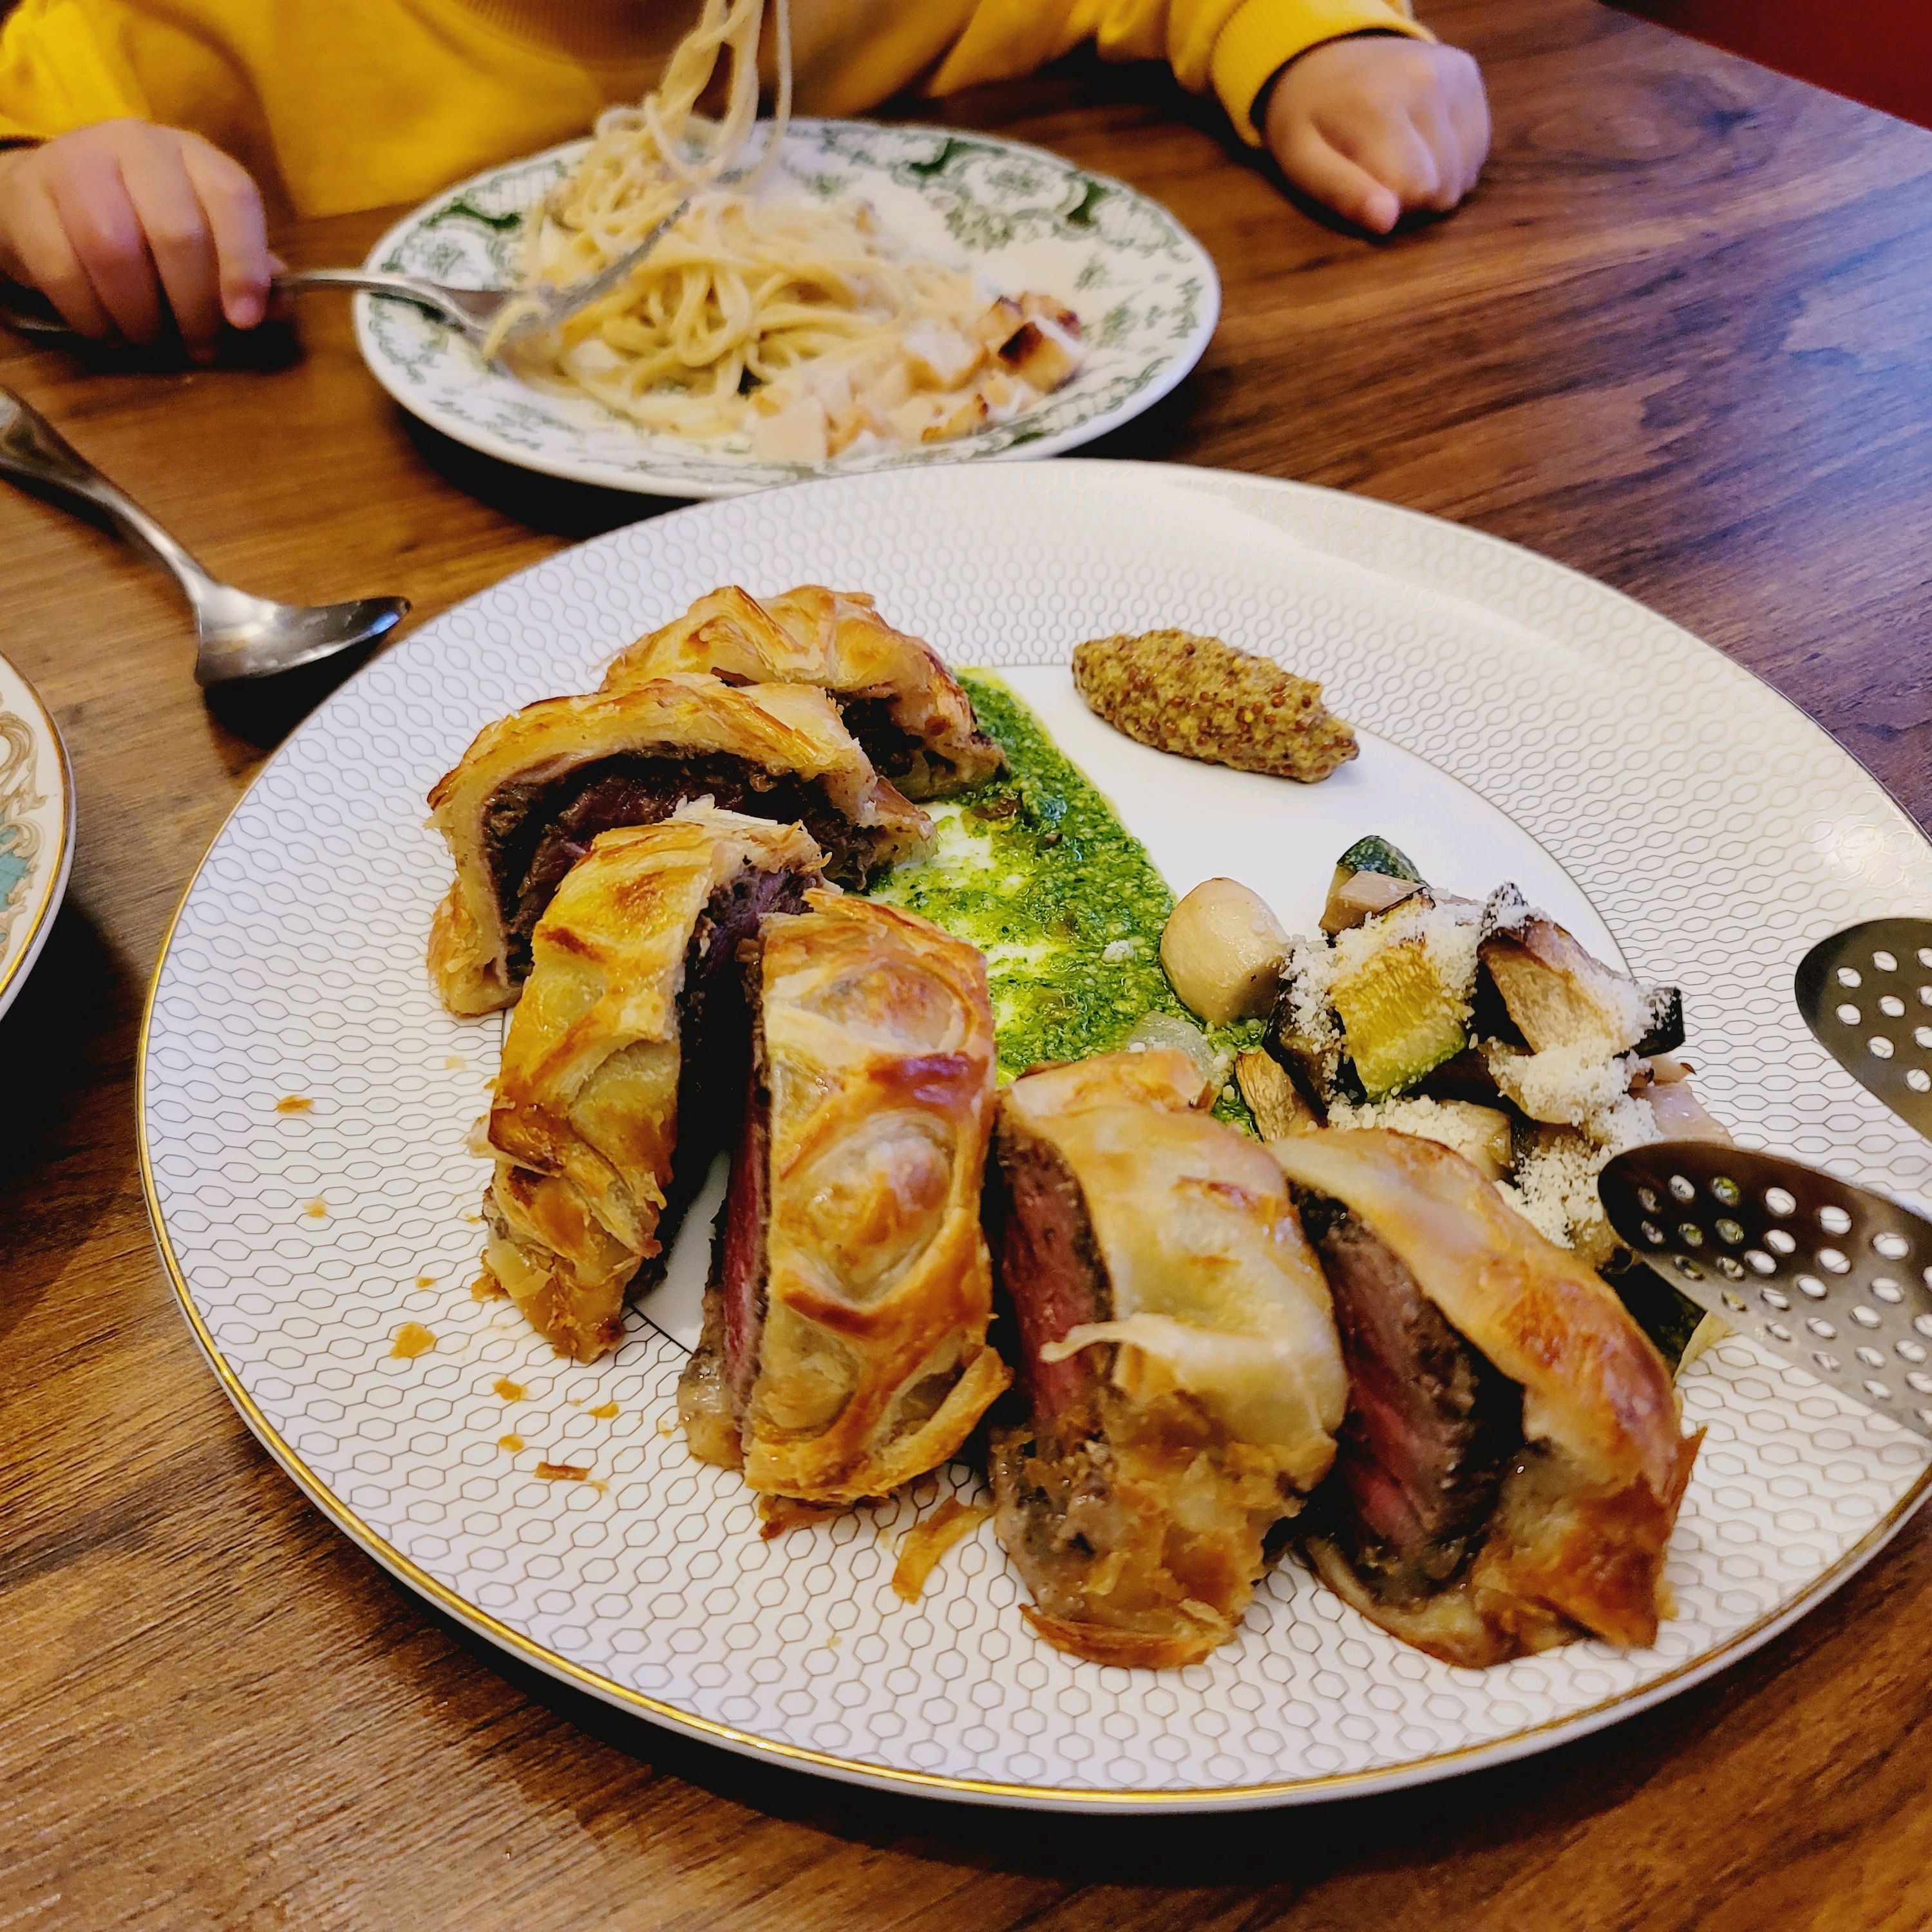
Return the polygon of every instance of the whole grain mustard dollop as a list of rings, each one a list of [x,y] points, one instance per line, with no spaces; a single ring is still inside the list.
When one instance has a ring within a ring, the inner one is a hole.
[[[1270,661],[1210,638],[1172,629],[1088,641],[1075,649],[1072,666],[1076,688],[1096,713],[1130,737],[1156,749],[1203,761],[1310,782],[1318,782],[1358,754],[1353,728],[1324,706],[1320,683],[1293,675]]]

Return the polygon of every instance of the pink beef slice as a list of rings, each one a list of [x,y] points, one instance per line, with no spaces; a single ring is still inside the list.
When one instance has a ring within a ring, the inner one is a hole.
[[[755,1378],[766,1303],[770,1099],[756,1065],[753,1065],[732,1163],[715,1264],[723,1312],[724,1382],[733,1415],[742,1418]]]
[[[1005,1113],[994,1143],[998,1180],[992,1233],[1000,1280],[1012,1309],[1020,1354],[1019,1376],[1042,1438],[1088,1433],[1093,1426],[1091,1399],[1112,1357],[1110,1347],[1093,1346],[1058,1362],[1042,1361],[1040,1351],[1079,1324],[1111,1319],[1112,1292],[1078,1180],[1055,1149]]]
[[[676,1232],[719,1150],[731,1143],[747,1082],[752,1026],[741,950],[755,941],[766,916],[802,910],[805,892],[818,881],[807,873],[745,866],[713,892],[687,946],[679,998],[681,1054],[675,1148],[657,1232],[662,1251],[638,1276],[641,1288],[661,1276]]]
[[[1507,1461],[1521,1442],[1521,1393],[1451,1328],[1395,1253],[1336,1204],[1321,1204],[1306,1217],[1330,1285],[1350,1390],[1349,1406],[1324,1500],[1364,1580],[1388,1597],[1410,1600],[1450,1582],[1481,1540]]]

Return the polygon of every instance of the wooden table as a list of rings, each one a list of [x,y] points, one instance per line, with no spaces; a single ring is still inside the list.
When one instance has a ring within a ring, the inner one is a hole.
[[[1919,1802],[1932,1685],[1932,1538],[1922,1524],[1772,1650],[1655,1712],[1530,1762],[1408,1794],[1251,1817],[1082,1821],[878,1797],[687,1744],[534,1678],[440,1620],[326,1526],[248,1437],[196,1354],[154,1258],[135,1169],[131,1100],[137,1011],[164,925],[194,865],[262,752],[205,708],[189,678],[189,639],[166,585],[106,538],[8,491],[0,494],[0,645],[39,685],[68,735],[81,795],[80,855],[65,913],[0,1040],[0,1928],[1827,1928],[1889,1932],[1932,1919],[1932,1809]],[[1210,115],[1144,74],[1076,70],[950,108],[962,125],[998,125],[1124,176],[1167,202],[1211,248],[1226,281],[1226,317],[1198,376],[1106,452],[1244,468],[1368,491],[1526,542],[1634,592],[1738,656],[1828,727],[1924,820],[1932,817],[1932,137],[1582,0],[1459,0],[1431,17],[1485,61],[1500,134],[1486,184],[1455,220],[1378,246],[1317,226],[1222,144]],[[310,299],[300,358],[276,368],[136,374],[0,340],[0,376],[46,407],[221,573],[273,595],[311,600],[398,589],[426,616],[578,536],[653,508],[537,484],[413,430],[362,371],[341,308]],[[282,241],[298,262],[358,256],[385,217],[311,224]]]

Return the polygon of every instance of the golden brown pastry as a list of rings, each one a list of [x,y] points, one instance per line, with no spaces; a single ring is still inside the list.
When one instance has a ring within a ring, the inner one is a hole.
[[[1306,1198],[1304,1214],[1332,1286],[1350,1381],[1350,1410],[1336,1470],[1308,1519],[1320,1526],[1306,1544],[1318,1574],[1348,1602],[1392,1633],[1447,1662],[1478,1667],[1593,1634],[1621,1646],[1649,1645],[1658,1625],[1664,1557],[1701,1436],[1682,1434],[1669,1370],[1618,1298],[1579,1257],[1543,1238],[1470,1162],[1436,1142],[1383,1130],[1324,1130],[1274,1142],[1269,1150]]]
[[[1260,1144],[1200,1110],[1206,1095],[1199,1070],[1177,1049],[1115,1053],[1025,1075],[1001,1095],[995,1145],[999,1188],[992,1220],[1000,1280],[1014,1307],[1028,1421],[994,1432],[992,1466],[998,1533],[1034,1597],[1027,1620],[1054,1646],[1098,1662],[1159,1668],[1198,1661],[1234,1634],[1269,1560],[1271,1534],[1330,1467],[1346,1391],[1327,1287],[1277,1168]]]
[[[656,822],[684,801],[706,796],[720,808],[806,827],[824,853],[829,875],[860,883],[895,859],[920,850],[931,833],[931,820],[878,775],[824,693],[805,685],[770,684],[736,689],[710,676],[663,676],[625,690],[541,701],[487,727],[429,796],[434,818],[454,860],[457,881],[434,917],[428,958],[444,1002],[459,1014],[476,1014],[510,1004],[529,968],[530,934],[560,880],[598,833],[622,825]]]
[[[488,1126],[496,1171],[485,1200],[485,1268],[560,1354],[591,1360],[617,1342],[627,1287],[657,1258],[728,1130],[743,1078],[748,1033],[739,951],[773,911],[797,911],[820,874],[819,848],[802,830],[688,804],[664,822],[604,832],[565,878],[532,934],[533,967],[508,1030]]]
[[[815,1503],[840,1504],[884,1495],[953,1455],[1010,1378],[986,1337],[991,1314],[991,1271],[979,1208],[994,1102],[994,1046],[984,959],[977,950],[916,916],[881,904],[814,892],[806,913],[768,923],[757,980],[753,1071],[707,1290],[704,1339],[680,1385],[680,1408],[694,1454],[742,1471],[753,1490]]]
[[[701,597],[683,616],[628,647],[609,667],[604,688],[621,688],[666,673],[711,673],[733,683],[799,682],[824,687],[842,710],[847,724],[880,772],[914,800],[946,796],[985,782],[1001,768],[1002,753],[980,730],[969,698],[928,644],[892,627],[879,616],[871,596],[808,585],[760,600],[732,586]]]

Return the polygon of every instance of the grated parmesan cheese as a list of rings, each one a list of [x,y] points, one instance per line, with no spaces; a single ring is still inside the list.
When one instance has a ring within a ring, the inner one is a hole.
[[[1649,1102],[1628,1091],[1638,1064],[1629,1054],[1609,1055],[1599,1042],[1552,1048],[1538,1054],[1486,1040],[1480,1049],[1502,1095],[1540,1126],[1518,1130],[1510,1178],[1496,1184],[1503,1199],[1551,1241],[1598,1262],[1616,1245],[1597,1191],[1597,1176],[1613,1155],[1662,1137]],[[1318,1055],[1329,1125],[1338,1128],[1382,1127],[1430,1139],[1481,1165],[1489,1152],[1479,1122],[1458,1108],[1418,1096],[1357,1104],[1334,1095],[1334,1084],[1346,1044],[1333,1005],[1333,991],[1388,946],[1420,936],[1436,977],[1468,1014],[1473,1007],[1481,937],[1542,918],[1514,885],[1502,885],[1483,907],[1454,898],[1441,904],[1421,896],[1328,940],[1316,934],[1291,940],[1285,974],[1288,1018],[1299,1045]],[[1654,1024],[1659,998],[1616,970],[1594,961],[1588,991],[1606,1014],[1606,1037],[1639,1038]]]
[[[1594,1119],[1612,1112],[1618,1100],[1627,1096],[1633,1069],[1626,1059],[1606,1059],[1588,1047],[1562,1046],[1532,1054],[1492,1041],[1482,1046],[1486,1064],[1501,1091],[1532,1118],[1553,1125],[1567,1125],[1587,1130]]]
[[[1593,1117],[1588,1134],[1568,1127],[1550,1127],[1526,1137],[1516,1154],[1514,1189],[1506,1189],[1504,1197],[1549,1239],[1594,1259],[1605,1256],[1616,1244],[1597,1190],[1597,1178],[1606,1162],[1617,1154],[1660,1138],[1648,1103],[1625,1094],[1616,1106]]]
[[[1388,914],[1334,936],[1324,991],[1352,976],[1373,956],[1391,945],[1416,936],[1422,938],[1436,975],[1449,994],[1467,1004],[1473,996],[1480,934],[1478,909],[1464,901],[1440,904],[1420,893],[1401,903]]]
[[[1480,1167],[1486,1166],[1490,1156],[1487,1138],[1481,1124],[1458,1108],[1445,1106],[1428,1097],[1401,1098],[1358,1105],[1340,1099],[1328,1106],[1328,1125],[1342,1129],[1380,1128],[1402,1132],[1445,1146]]]

